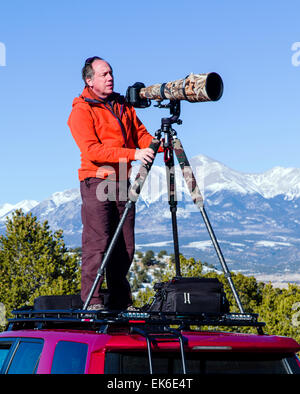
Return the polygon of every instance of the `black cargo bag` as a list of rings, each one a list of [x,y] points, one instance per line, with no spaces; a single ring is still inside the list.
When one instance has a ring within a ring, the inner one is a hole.
[[[34,303],[34,310],[71,310],[82,309],[83,303],[79,294],[74,295],[50,295],[42,296],[35,298]]]
[[[74,295],[49,295],[37,297],[34,301],[34,310],[79,310],[83,308],[83,303],[80,294],[76,294]],[[101,289],[101,296],[105,307],[107,307],[109,294],[107,289]]]
[[[189,313],[197,314],[204,313],[219,314],[229,312],[229,304],[223,289],[223,284],[216,278],[184,278],[175,278],[167,282],[156,283],[154,286],[155,294],[152,302],[144,308],[148,311],[158,312]]]

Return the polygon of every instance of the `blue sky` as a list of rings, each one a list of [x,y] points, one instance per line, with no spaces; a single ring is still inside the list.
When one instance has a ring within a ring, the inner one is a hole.
[[[26,1],[11,0],[0,4],[0,42],[6,47],[5,66],[0,66],[0,182],[1,186],[0,203],[16,203],[25,199],[43,200],[53,193],[78,186],[77,170],[80,164],[78,150],[66,125],[73,98],[81,93],[83,86],[80,73],[85,58],[96,55],[106,58],[113,66],[115,77],[115,90],[124,94],[128,86],[137,81],[143,82],[147,85],[179,79],[190,73],[219,72],[224,82],[224,95],[217,103],[182,103],[182,116],[183,124],[175,127],[189,157],[204,154],[240,171],[253,173],[262,172],[277,166],[300,168],[300,110],[300,66],[293,65],[292,56],[300,61],[300,53],[292,49],[293,44],[300,41],[300,1],[256,1],[247,2],[235,0],[195,1],[119,1],[109,2],[90,0],[86,2],[76,0]],[[160,127],[160,119],[169,113],[153,107],[136,112],[152,134]]]

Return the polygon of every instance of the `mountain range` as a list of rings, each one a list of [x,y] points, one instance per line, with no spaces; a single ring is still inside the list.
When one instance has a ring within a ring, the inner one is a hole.
[[[205,208],[229,268],[233,270],[240,270],[247,274],[264,275],[289,275],[296,278],[300,270],[300,169],[277,167],[263,173],[251,174],[236,171],[217,161],[203,155],[199,155],[189,160],[204,198]],[[153,165],[136,205],[136,248],[143,251],[150,249],[156,252],[163,250],[173,253],[173,244],[171,218],[167,191],[166,172],[164,166]],[[16,205],[6,204],[0,206],[0,233],[5,232],[5,219],[14,209],[22,208],[24,212],[31,212],[41,221],[47,220],[52,230],[63,229],[65,242],[70,247],[81,246],[81,219],[80,215],[81,199],[79,189],[72,189],[53,194],[45,201],[22,201]],[[178,205],[177,214],[180,251],[185,257],[193,257],[220,268],[218,260],[200,213],[192,201],[187,189],[179,167],[176,166],[176,186]],[[134,179],[139,167],[134,165],[131,178]]]

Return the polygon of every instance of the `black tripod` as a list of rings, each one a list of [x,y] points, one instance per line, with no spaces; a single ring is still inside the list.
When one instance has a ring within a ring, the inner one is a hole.
[[[167,174],[169,204],[171,213],[173,234],[176,277],[181,277],[180,267],[179,248],[177,224],[177,205],[175,181],[174,151],[176,155],[184,178],[194,203],[199,209],[215,249],[225,275],[228,281],[239,309],[242,314],[244,310],[232,280],[231,276],[219,245],[205,210],[202,196],[189,162],[180,141],[176,136],[176,132],[172,128],[173,123],[181,124],[183,122],[179,119],[180,113],[180,100],[171,102],[166,105],[158,104],[158,108],[170,108],[170,117],[161,119],[161,127],[157,132],[149,147],[153,149],[155,157],[162,142],[164,150],[164,158]],[[125,220],[129,211],[137,201],[145,181],[151,169],[154,160],[151,163],[141,165],[135,180],[129,190],[128,200],[126,204],[125,210],[105,255],[87,299],[84,305],[83,309],[87,309],[88,305],[99,282],[102,283],[104,276],[105,268],[110,258],[122,229]]]

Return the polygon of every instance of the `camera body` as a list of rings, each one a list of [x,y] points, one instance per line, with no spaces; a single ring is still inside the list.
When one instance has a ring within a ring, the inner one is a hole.
[[[136,108],[146,108],[152,105],[150,99],[140,97],[140,89],[145,88],[145,84],[140,82],[136,82],[133,86],[129,86],[126,93],[126,98],[128,102]]]

